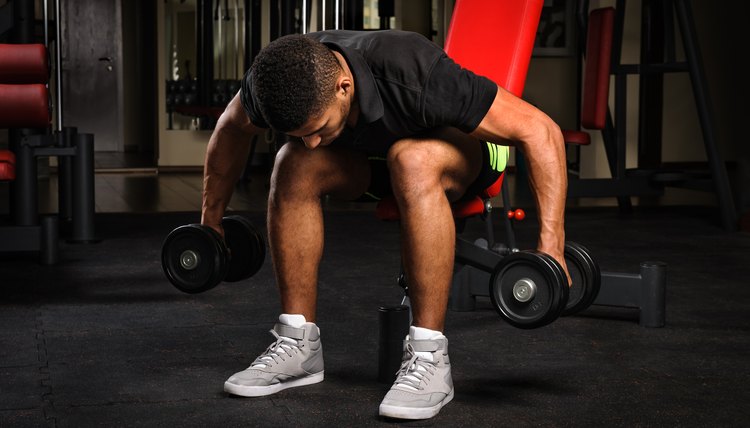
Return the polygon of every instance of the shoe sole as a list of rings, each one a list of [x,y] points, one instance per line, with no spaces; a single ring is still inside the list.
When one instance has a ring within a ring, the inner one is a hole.
[[[379,414],[382,416],[391,418],[416,420],[417,419],[428,419],[437,415],[443,406],[449,403],[454,398],[454,392],[452,389],[449,394],[439,403],[434,406],[422,408],[408,407],[403,407],[381,404],[379,408]]]
[[[231,394],[246,397],[256,397],[270,395],[288,388],[303,386],[318,383],[324,381],[324,372],[323,371],[305,377],[266,386],[247,386],[234,384],[227,381],[224,385],[224,391]]]

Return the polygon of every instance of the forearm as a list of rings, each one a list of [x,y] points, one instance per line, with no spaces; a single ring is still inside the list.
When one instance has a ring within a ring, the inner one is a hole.
[[[217,127],[209,140],[204,168],[202,214],[201,223],[214,226],[219,225],[231,198],[236,183],[245,165],[249,151],[252,135],[220,119]]]
[[[563,260],[565,235],[564,230],[564,213],[567,188],[567,175],[564,143],[560,129],[548,116],[538,109],[498,87],[498,92],[491,108],[472,135],[485,140],[501,143],[510,141],[523,152],[528,166],[530,183],[537,205],[540,230],[538,249],[551,255],[559,261]]]
[[[524,153],[528,168],[530,186],[534,195],[538,213],[538,219],[540,228],[538,249],[553,256],[559,260],[563,258],[564,245],[565,241],[564,220],[565,205],[567,190],[567,176],[564,143],[559,129],[551,120],[547,123],[539,125],[541,130],[536,133],[534,138],[516,142],[517,147]]]

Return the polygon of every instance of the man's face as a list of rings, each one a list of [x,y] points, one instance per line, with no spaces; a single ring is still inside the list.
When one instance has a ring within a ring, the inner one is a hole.
[[[336,96],[329,106],[319,115],[310,118],[303,126],[296,130],[289,132],[288,135],[301,138],[306,146],[310,149],[320,146],[327,146],[337,138],[345,128],[350,109],[351,103],[349,97],[341,96]]]

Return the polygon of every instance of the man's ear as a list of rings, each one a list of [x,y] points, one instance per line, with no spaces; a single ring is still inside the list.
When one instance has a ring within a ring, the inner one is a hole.
[[[336,88],[337,94],[348,95],[352,89],[353,85],[352,79],[347,76],[340,76],[337,82]]]

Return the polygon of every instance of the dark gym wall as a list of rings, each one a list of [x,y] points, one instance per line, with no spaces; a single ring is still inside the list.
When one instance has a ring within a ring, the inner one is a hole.
[[[735,185],[736,203],[741,213],[750,214],[750,146],[745,125],[750,114],[747,99],[750,89],[747,67],[743,65],[747,51],[747,18],[750,14],[750,5],[746,2],[725,2],[720,3],[710,0],[693,0],[693,5],[699,42],[712,99],[718,138],[726,149],[725,154],[726,159],[733,167],[731,173]]]
[[[431,21],[432,23],[431,13],[432,9],[431,0],[413,0],[405,1],[401,1],[401,16],[396,19],[401,19],[401,29],[416,32],[422,34],[426,37],[431,38]],[[400,10],[396,7],[397,14]]]
[[[124,152],[154,153],[154,166],[156,161],[156,120],[157,116],[156,77],[156,49],[154,41],[156,40],[156,4],[150,0],[130,0],[122,2],[123,72],[124,98]]]

